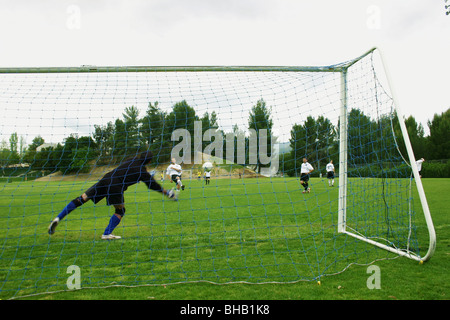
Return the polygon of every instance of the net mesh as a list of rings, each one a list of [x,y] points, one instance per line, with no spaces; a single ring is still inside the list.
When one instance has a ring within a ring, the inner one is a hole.
[[[145,285],[200,281],[219,283],[247,282],[256,283],[313,280],[343,271],[352,263],[367,264],[382,258],[391,258],[393,254],[338,232],[339,174],[339,119],[341,104],[341,76],[339,72],[283,72],[279,70],[229,71],[211,71],[207,69],[200,72],[183,71],[157,72],[117,72],[11,73],[0,74],[1,135],[0,232],[0,296],[8,298],[68,289],[68,266],[76,266],[81,270],[80,287],[106,287],[112,285]],[[415,201],[411,189],[411,169],[398,151],[392,128],[394,107],[370,54],[352,65],[347,72],[348,143],[347,228],[365,237],[419,254]],[[104,201],[95,204],[89,201],[76,209],[61,221],[53,235],[48,234],[49,223],[73,199],[77,198],[107,173],[143,151],[151,150],[154,156],[147,169],[154,172],[154,180],[168,191],[176,186],[165,173],[179,141],[171,138],[175,130],[182,130],[191,137],[189,147],[201,147],[181,154],[183,192],[179,193],[179,201],[172,201],[141,183],[130,186],[124,194],[126,213],[114,232],[123,239],[111,241],[102,240],[101,236],[115,209]],[[307,190],[300,180],[303,157],[314,167]],[[263,163],[261,151],[253,162],[250,146],[256,141],[256,151],[266,148],[272,163]],[[206,160],[214,163],[208,185],[202,165]],[[327,175],[326,166],[332,159],[335,167],[334,180]],[[264,129],[268,131],[268,140],[251,140],[259,136]],[[214,128],[215,140],[204,134]],[[208,148],[213,142],[219,147],[209,153]]]

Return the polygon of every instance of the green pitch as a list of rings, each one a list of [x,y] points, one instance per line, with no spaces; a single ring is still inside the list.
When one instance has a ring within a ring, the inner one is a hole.
[[[339,273],[353,263],[364,264],[380,258],[394,258],[394,255],[352,238],[337,234],[338,187],[329,188],[326,179],[311,178],[312,193],[302,195],[299,180],[294,178],[276,178],[272,179],[213,179],[208,187],[195,179],[184,181],[186,189],[182,191],[178,203],[164,199],[157,193],[148,191],[143,183],[132,187],[125,193],[126,215],[114,233],[124,238],[117,241],[107,241],[99,239],[113,211],[104,201],[95,206],[91,201],[74,211],[64,219],[53,236],[47,234],[48,224],[70,200],[79,195],[94,182],[13,182],[2,186],[0,202],[0,244],[0,298],[4,299],[38,293],[67,290],[67,268],[73,264],[81,268],[81,287],[88,288],[119,286],[159,285],[204,281],[222,284],[231,282],[266,283],[278,282],[295,284],[299,280],[317,280],[328,275]],[[421,246],[426,247],[427,236],[424,222],[418,217],[416,222]],[[429,190],[437,187],[449,191],[448,180],[434,180]],[[98,289],[83,294],[95,297],[110,289]],[[375,189],[372,196],[367,190],[364,196],[376,202]],[[201,298],[201,293],[193,294],[188,299]],[[169,188],[175,186],[165,180],[164,187]],[[438,263],[439,256],[425,265]],[[191,283],[192,286],[208,285],[204,283]],[[433,204],[429,204],[434,218]],[[74,293],[65,291],[66,297]],[[406,264],[416,264],[408,259]],[[179,298],[187,298],[182,292]]]

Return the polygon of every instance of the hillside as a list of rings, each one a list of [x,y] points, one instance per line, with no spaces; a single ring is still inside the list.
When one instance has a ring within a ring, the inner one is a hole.
[[[236,164],[217,164],[218,159],[212,156],[202,154],[202,158],[205,162],[208,160],[213,162],[214,166],[211,177],[215,179],[230,179],[264,177],[264,176],[258,174],[254,171],[246,167]],[[96,165],[96,160],[91,163],[92,168],[89,173],[69,174],[65,175],[59,171],[43,177],[36,179],[36,181],[96,181],[102,178],[103,175],[117,167],[119,165]],[[198,171],[202,171],[202,164],[195,164],[183,165],[182,163],[183,172],[182,179],[196,179]],[[164,173],[168,165],[169,164],[166,163],[155,166],[150,165],[146,168],[150,171],[155,170],[156,172],[155,178],[159,181],[161,173]]]

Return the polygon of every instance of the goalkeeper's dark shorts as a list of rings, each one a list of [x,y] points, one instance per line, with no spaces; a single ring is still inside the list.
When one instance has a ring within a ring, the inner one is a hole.
[[[115,205],[124,204],[124,194],[121,185],[116,185],[108,183],[107,184],[105,180],[101,180],[95,184],[86,191],[85,193],[89,199],[90,199],[96,204],[106,197],[107,205]]]

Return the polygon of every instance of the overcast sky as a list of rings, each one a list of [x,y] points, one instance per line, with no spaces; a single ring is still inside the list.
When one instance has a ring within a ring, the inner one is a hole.
[[[96,65],[101,66],[122,65],[330,65],[355,58],[375,46],[381,49],[390,72],[397,99],[406,116],[412,115],[427,128],[426,123],[436,113],[440,113],[450,108],[450,15],[445,14],[445,0],[325,0],[319,1],[299,0],[73,0],[0,0],[0,67],[38,67]]]

